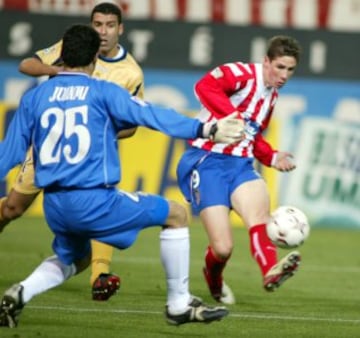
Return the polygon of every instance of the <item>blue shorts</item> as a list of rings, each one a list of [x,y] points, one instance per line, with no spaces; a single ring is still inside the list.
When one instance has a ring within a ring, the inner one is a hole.
[[[203,209],[210,206],[219,205],[223,205],[231,208],[231,195],[237,187],[246,182],[261,178],[261,175],[253,168],[253,159],[226,155],[206,151],[196,148],[189,148],[183,155],[177,167],[177,172],[178,184],[184,196],[192,205],[194,212],[198,213]]]
[[[169,207],[167,200],[160,196],[147,194],[141,192],[130,194],[114,188],[108,189],[92,189],[45,192],[44,197],[44,213],[49,226],[55,235],[53,243],[53,250],[64,264],[70,264],[88,255],[91,249],[90,240],[93,239],[103,242],[120,249],[124,249],[130,247],[136,239],[139,232],[144,228],[163,225],[168,217]]]

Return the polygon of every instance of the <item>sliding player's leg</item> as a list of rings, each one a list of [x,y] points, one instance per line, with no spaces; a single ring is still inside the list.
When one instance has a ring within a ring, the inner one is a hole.
[[[166,274],[168,295],[167,296],[166,319],[169,324],[178,325],[194,322],[199,322],[208,323],[213,321],[220,320],[228,314],[228,310],[223,307],[210,307],[203,303],[201,299],[190,294],[189,287],[189,267],[190,253],[189,234],[187,214],[185,208],[179,204],[169,201],[169,211],[168,216],[164,223],[167,226],[161,231],[160,238],[160,248],[163,266]]]
[[[80,266],[83,267],[78,269],[76,264],[65,264],[59,259],[57,255],[52,256],[45,259],[29,276],[19,283],[13,284],[10,288],[6,290],[0,304],[0,326],[3,326],[13,328],[18,325],[20,315],[25,305],[35,296],[45,292],[62,284],[73,275],[80,272],[89,265],[91,256],[89,250],[89,254],[81,260]]]
[[[140,193],[130,194],[119,190],[114,196],[105,196],[107,211],[102,210],[98,223],[94,228],[97,235],[93,238],[123,250],[131,246],[135,241],[140,231],[146,228],[163,225],[160,235],[160,253],[166,277],[167,291],[166,318],[169,324],[178,325],[193,322],[209,322],[221,319],[229,313],[225,307],[209,307],[196,297],[192,296],[189,290],[189,246],[189,234],[187,213],[185,208],[176,202],[170,202],[160,196]],[[101,200],[101,195],[108,193],[99,191],[96,195],[97,200]]]

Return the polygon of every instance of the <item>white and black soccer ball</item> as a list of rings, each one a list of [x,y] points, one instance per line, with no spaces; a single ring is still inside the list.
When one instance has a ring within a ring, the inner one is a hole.
[[[308,237],[310,233],[310,226],[306,215],[302,211],[295,207],[291,206],[281,206],[272,212],[271,217],[267,225],[267,233],[269,237],[273,244],[281,248],[289,249],[294,248],[301,246]]]

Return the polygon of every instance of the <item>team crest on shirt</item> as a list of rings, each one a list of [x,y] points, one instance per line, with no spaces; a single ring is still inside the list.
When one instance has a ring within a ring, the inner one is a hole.
[[[218,79],[224,76],[223,72],[222,71],[219,67],[217,67],[213,70],[212,70],[210,74],[215,78]]]

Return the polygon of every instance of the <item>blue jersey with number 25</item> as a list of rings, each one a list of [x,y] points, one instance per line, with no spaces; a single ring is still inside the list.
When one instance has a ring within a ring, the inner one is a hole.
[[[0,178],[4,177],[11,168],[23,161],[29,146],[33,145],[34,160],[36,173],[35,184],[39,187],[89,188],[113,185],[120,181],[121,176],[116,135],[120,130],[140,125],[163,132],[173,137],[186,138],[192,138],[196,137],[200,127],[200,122],[177,113],[171,109],[157,107],[130,96],[127,91],[112,83],[95,79],[83,73],[63,72],[29,91],[22,98],[18,109],[8,129],[5,139],[0,145]]]

